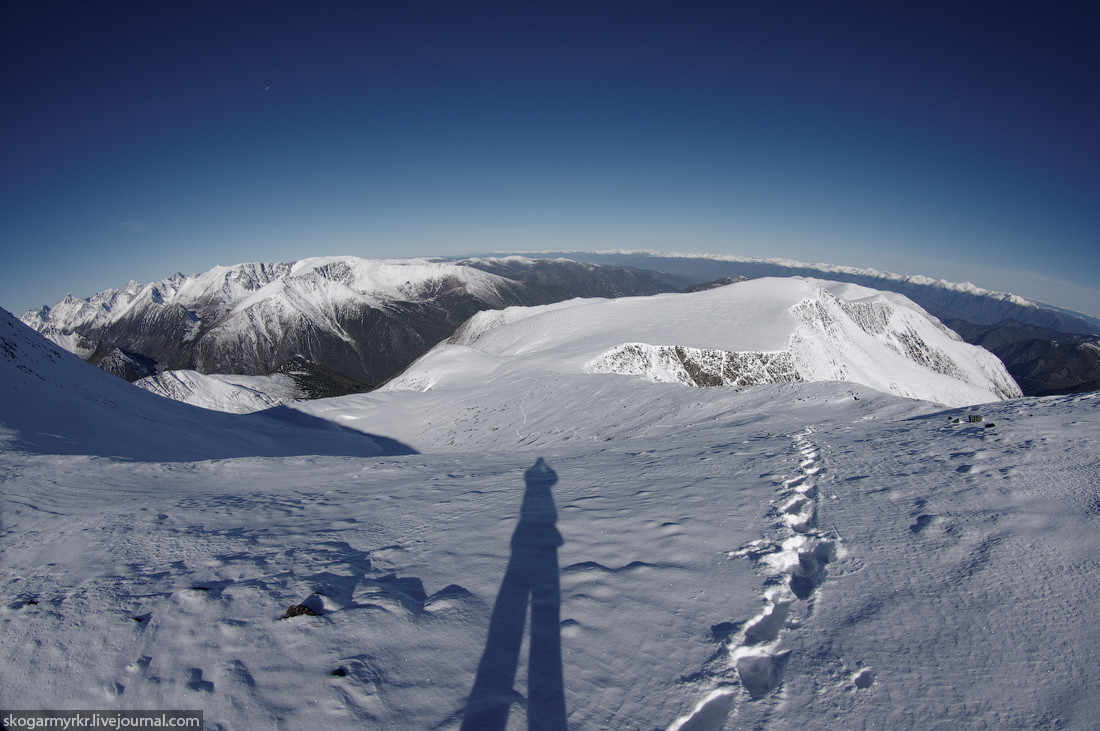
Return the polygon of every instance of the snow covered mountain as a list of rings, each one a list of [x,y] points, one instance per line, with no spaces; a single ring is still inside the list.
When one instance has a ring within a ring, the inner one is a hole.
[[[700,292],[607,300],[580,299],[532,308],[513,308],[476,314],[447,341],[432,350],[386,386],[386,390],[448,388],[462,389],[487,377],[495,379],[516,373],[611,373],[644,376],[647,380],[701,386],[743,386],[796,381],[843,381],[866,385],[888,393],[957,406],[1022,396],[1000,361],[985,350],[968,344],[903,297],[854,285],[800,278],[768,278],[741,282]]]
[[[23,321],[59,345],[95,363],[105,361],[127,372],[135,361],[154,361],[156,370],[192,369],[204,373],[268,375],[295,357],[358,380],[364,389],[381,383],[451,332],[473,313],[486,308],[550,302],[556,298],[539,288],[466,267],[415,259],[374,261],[348,257],[330,257],[275,264],[245,264],[216,268],[195,277],[177,276],[147,285],[132,282],[122,290],[107,290],[83,301],[69,297],[53,307],[25,313]]]
[[[976,325],[965,321],[956,320],[945,323],[969,342],[981,346],[998,356],[1026,395],[1043,396],[1100,390],[1100,336],[1062,333],[1012,320],[1005,320],[989,326]]]
[[[575,296],[615,296],[692,290],[741,277],[804,276],[856,283],[875,289],[903,293],[969,342],[989,349],[1002,360],[1027,396],[1094,391],[1100,381],[1100,365],[1093,346],[1100,342],[1100,320],[1005,293],[991,291],[969,284],[882,272],[873,269],[799,262],[786,259],[752,259],[743,257],[628,251],[614,252],[549,252],[553,259],[533,259],[520,255],[483,256],[457,260],[462,264],[525,281],[536,281],[546,286],[573,290]]]
[[[456,263],[516,280],[540,285],[545,288],[562,292],[561,300],[577,297],[615,297],[647,295],[682,291],[695,282],[694,278],[625,266],[601,265],[566,258],[546,259],[533,259],[523,256],[513,255],[500,257],[480,257],[456,260]]]
[[[197,277],[176,276],[148,286],[135,283],[82,300],[68,298],[54,307],[25,313],[23,321],[70,351],[127,380],[136,381],[170,370],[188,370],[208,374],[264,375],[287,370],[323,373],[301,389],[302,395],[312,398],[369,390],[399,372],[475,312],[513,304],[541,304],[577,297],[622,297],[689,290],[742,277],[808,275],[859,283],[881,290],[903,292],[972,343],[993,348],[1029,396],[1087,391],[1100,379],[1100,365],[1090,347],[1066,346],[1070,340],[1095,342],[1100,325],[1082,316],[967,285],[846,267],[724,257],[717,259],[691,255],[661,256],[636,252],[575,255],[606,262],[600,265],[561,258],[538,260],[516,255],[456,260],[405,260],[373,262],[347,257],[313,259],[293,264],[248,264],[217,268]],[[1053,335],[1027,345],[991,346],[1009,335],[1018,342],[1017,325]],[[168,391],[181,399],[187,391],[180,379]],[[645,270],[609,262],[627,262],[665,270]]]

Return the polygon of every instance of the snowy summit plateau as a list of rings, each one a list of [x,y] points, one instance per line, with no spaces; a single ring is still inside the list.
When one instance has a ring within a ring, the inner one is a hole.
[[[903,297],[853,285],[799,278],[764,278],[691,293],[607,300],[573,300],[551,305],[478,312],[451,337],[387,385],[387,389],[426,388],[464,378],[468,386],[489,375],[495,380],[512,371],[543,373],[609,373],[641,376],[650,381],[702,386],[741,386],[800,381],[844,381],[866,385],[885,392],[954,406],[1022,396],[999,360],[983,349],[969,345]]]
[[[588,262],[520,257],[387,261],[334,257],[283,264],[242,264],[67,301],[17,318],[0,310],[0,709],[202,709],[206,728],[583,729],[1092,728],[1100,695],[1100,484],[1100,394],[1089,390],[1095,334],[1088,319],[1003,295],[924,282],[785,269],[776,263],[712,262],[703,277],[683,258]],[[965,339],[960,330],[1023,348],[1012,365]],[[1055,395],[1025,396],[1013,375],[1022,368],[1035,388],[1061,389]]]

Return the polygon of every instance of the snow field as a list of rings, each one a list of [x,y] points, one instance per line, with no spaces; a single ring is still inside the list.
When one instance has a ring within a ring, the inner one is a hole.
[[[387,391],[325,400],[248,416],[213,413],[154,398],[19,333],[5,320],[0,443],[3,550],[0,565],[0,706],[31,708],[203,708],[209,728],[459,728],[486,640],[524,494],[524,471],[541,457],[559,476],[552,490],[560,534],[560,646],[568,725],[574,728],[1089,728],[1098,697],[1100,526],[1098,395],[1013,400],[951,410],[837,381],[703,390],[627,376],[566,373],[536,366],[490,371],[470,365],[425,391]],[[529,642],[523,641],[508,727],[527,726],[527,702],[543,675],[528,676]]]
[[[733,392],[702,407],[696,390],[656,383],[642,400],[629,378],[584,379],[526,385],[525,404],[484,402],[448,427],[421,433],[420,454],[401,457],[259,457],[174,463],[4,452],[5,550],[0,581],[2,703],[46,707],[202,707],[215,729],[324,722],[332,728],[457,728],[470,689],[519,510],[523,470],[541,455],[560,477],[552,492],[558,512],[563,674],[570,727],[664,727],[688,716],[683,728],[749,727],[860,727],[877,721],[928,726],[978,719],[989,726],[1082,725],[1095,685],[1095,588],[1080,579],[1096,570],[1096,477],[1089,448],[1097,443],[1094,397],[1029,400],[981,407],[985,422],[956,424],[930,406],[831,384],[790,384]],[[623,414],[548,409],[592,400],[634,394]],[[527,678],[525,655],[519,663],[511,722],[523,725]],[[391,410],[380,393],[370,420],[377,429]],[[280,619],[289,606],[305,603],[320,614]],[[839,534],[834,557],[816,551]]]

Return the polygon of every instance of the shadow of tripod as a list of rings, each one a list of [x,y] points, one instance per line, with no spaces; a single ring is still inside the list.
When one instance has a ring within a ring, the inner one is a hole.
[[[557,516],[550,488],[557,482],[556,473],[540,458],[525,473],[526,487],[518,524],[511,540],[512,553],[494,605],[486,645],[466,707],[462,727],[463,731],[504,731],[511,703],[520,698],[513,688],[524,631],[528,602],[531,607],[530,649],[528,675],[527,716],[529,729],[567,729],[560,635],[560,593],[557,549],[564,541],[555,526]]]

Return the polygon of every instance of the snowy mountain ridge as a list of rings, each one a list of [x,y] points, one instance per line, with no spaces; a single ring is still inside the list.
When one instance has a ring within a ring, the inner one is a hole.
[[[540,372],[639,375],[651,381],[703,386],[834,380],[867,385],[887,393],[954,406],[1020,397],[1020,391],[1001,363],[985,350],[967,344],[904,297],[854,285],[803,278],[777,279],[765,278],[698,292],[612,300],[582,299],[529,308],[513,308],[476,314],[449,341],[442,343],[385,386],[384,390],[458,388],[488,371],[496,377],[513,370],[537,377]]]
[[[84,299],[68,296],[56,305],[28,311],[20,320],[52,339],[55,334],[71,332],[82,326],[105,326],[119,321],[136,307],[146,303],[164,306],[177,304],[197,315],[208,315],[210,306],[216,303],[216,314],[238,315],[270,299],[299,298],[303,304],[320,305],[324,300],[361,299],[379,307],[397,301],[417,301],[429,299],[449,289],[463,288],[475,296],[490,299],[500,295],[501,278],[470,268],[425,259],[369,260],[348,256],[309,258],[289,263],[245,263],[228,266],[217,266],[204,273],[188,276],[179,273],[154,283],[142,284],[132,281],[123,289],[109,289]]]
[[[57,305],[26,313],[22,321],[66,349],[96,363],[117,352],[154,361],[158,370],[195,370],[200,372],[267,375],[295,357],[305,358],[371,386],[381,382],[448,334],[472,313],[485,308],[548,302],[554,299],[537,287],[464,266],[421,259],[371,260],[344,256],[311,258],[291,263],[251,263],[217,267],[196,276],[178,275],[146,285],[133,282],[123,289],[106,291],[82,300],[68,297]]]

